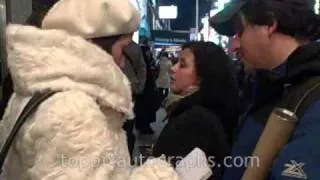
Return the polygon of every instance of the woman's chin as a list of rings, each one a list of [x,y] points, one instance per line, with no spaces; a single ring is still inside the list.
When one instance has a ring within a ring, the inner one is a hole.
[[[176,92],[176,88],[175,88],[174,84],[171,83],[170,86],[170,91],[174,93]]]
[[[177,89],[171,86],[170,91],[174,94],[180,94],[182,92]]]

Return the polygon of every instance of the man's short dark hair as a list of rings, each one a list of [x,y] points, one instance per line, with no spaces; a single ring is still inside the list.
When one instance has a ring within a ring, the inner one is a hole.
[[[320,28],[320,21],[318,15],[316,15],[313,9],[313,5],[310,0],[255,0],[257,1],[252,1],[246,4],[240,11],[244,16],[247,21],[252,24],[261,25],[271,25],[275,22],[277,23],[277,27],[276,31],[278,32],[298,38],[308,39],[311,40],[319,38]]]

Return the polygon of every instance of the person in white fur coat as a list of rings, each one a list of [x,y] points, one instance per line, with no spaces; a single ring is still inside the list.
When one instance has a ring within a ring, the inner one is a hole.
[[[36,27],[20,25],[8,25],[7,30],[7,37],[8,65],[13,79],[15,91],[11,98],[0,126],[0,139],[2,146],[10,132],[19,114],[35,92],[47,90],[59,91],[41,104],[33,115],[29,117],[16,136],[5,162],[0,179],[5,180],[145,180],[177,180],[178,176],[172,167],[164,161],[156,158],[148,161],[140,167],[131,167],[125,132],[121,129],[125,119],[133,117],[130,84],[125,76],[117,65],[121,65],[123,60],[122,50],[131,40],[131,33],[137,30],[139,25],[139,14],[128,0],[59,0],[50,10],[44,18],[41,29]],[[102,48],[89,41],[98,42],[101,37],[112,37],[113,44],[107,53],[102,45]]]

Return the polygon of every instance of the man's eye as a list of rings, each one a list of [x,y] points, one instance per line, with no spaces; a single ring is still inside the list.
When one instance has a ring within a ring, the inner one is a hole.
[[[186,67],[186,63],[182,62],[180,62],[179,65],[180,68],[185,68]]]

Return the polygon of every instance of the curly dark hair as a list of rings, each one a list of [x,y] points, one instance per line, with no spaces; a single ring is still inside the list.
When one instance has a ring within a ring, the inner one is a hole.
[[[191,50],[194,56],[195,60],[195,70],[200,80],[200,87],[199,92],[201,104],[215,113],[222,117],[222,122],[226,128],[227,133],[231,132],[233,127],[236,125],[238,96],[238,90],[235,79],[235,74],[234,67],[231,61],[225,52],[223,48],[211,42],[190,42],[182,45],[182,50],[187,49]]]
[[[314,0],[250,0],[241,10],[240,15],[242,14],[249,23],[259,25],[272,25],[275,21],[277,24],[277,31],[283,34],[289,35],[294,37],[299,40],[299,39],[306,40],[315,40],[319,38],[320,34],[320,19],[318,15],[313,11]]]

